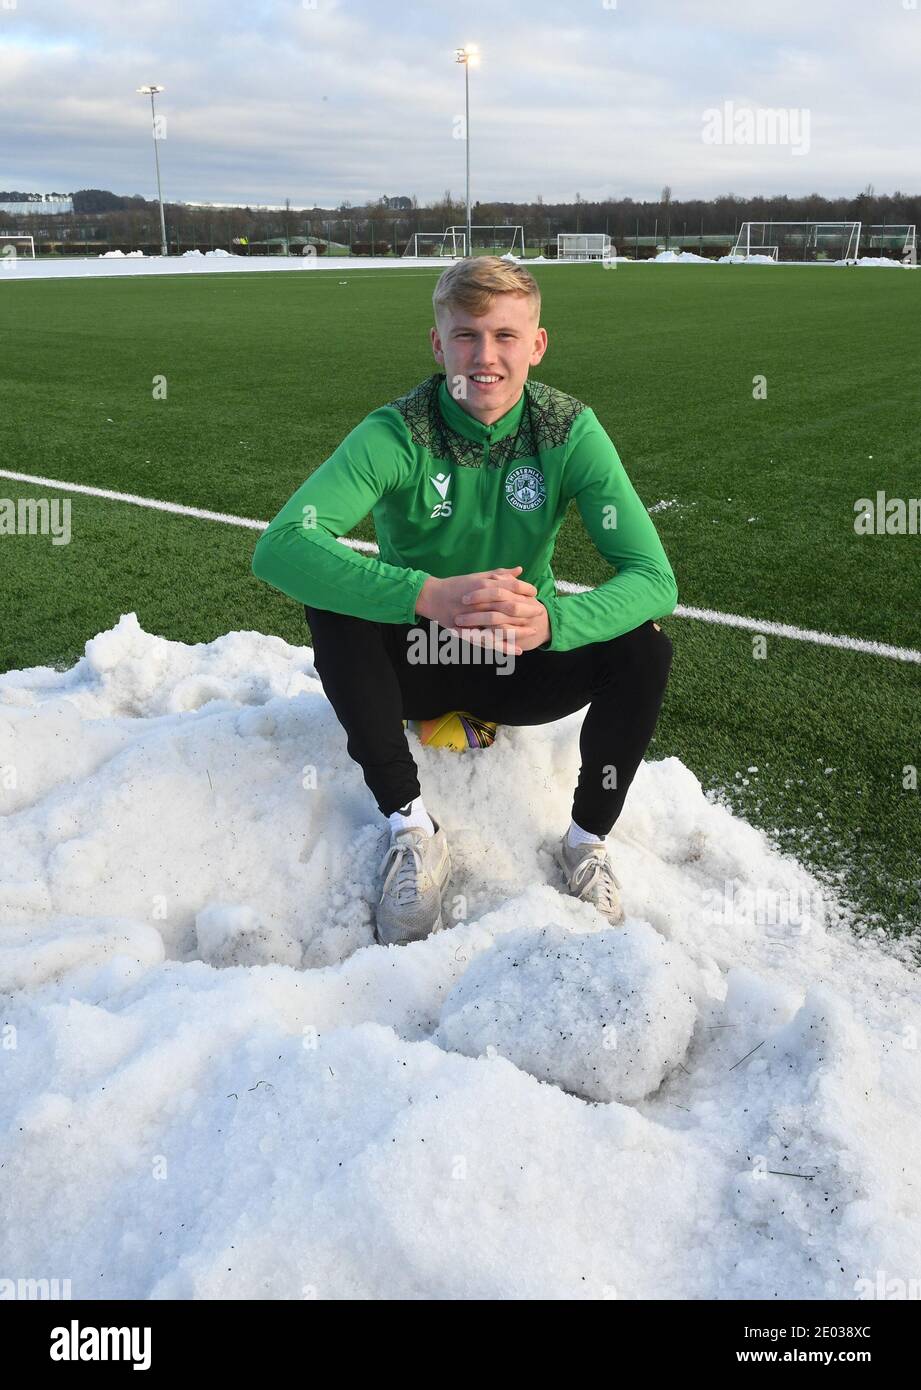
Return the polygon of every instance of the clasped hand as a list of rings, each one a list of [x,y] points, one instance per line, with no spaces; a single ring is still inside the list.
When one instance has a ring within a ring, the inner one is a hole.
[[[523,567],[519,565],[510,569],[504,568],[441,579],[430,577],[421,590],[416,605],[417,614],[431,619],[470,643],[517,655],[544,645],[552,636],[547,608],[536,598],[536,586],[517,578]]]

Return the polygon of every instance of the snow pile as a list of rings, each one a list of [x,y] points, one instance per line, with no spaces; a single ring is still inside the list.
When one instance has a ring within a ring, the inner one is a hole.
[[[193,257],[199,257],[204,254],[198,249],[193,248],[181,253],[184,258]]]
[[[916,973],[875,943],[856,943],[813,877],[705,794],[676,758],[643,763],[609,845],[624,892],[626,927],[613,932],[591,907],[563,895],[549,848],[569,821],[582,714],[543,727],[502,728],[492,749],[460,755],[413,744],[427,804],[445,824],[455,866],[444,912],[454,926],[406,949],[372,944],[372,914],[386,833],[316,676],[310,649],[247,631],[191,647],[145,633],[132,613],[89,642],[71,671],[40,668],[0,675],[0,808],[5,812],[0,880],[0,1110],[4,1267],[28,1278],[70,1277],[73,1297],[432,1298],[854,1298],[862,1280],[916,1278],[921,1221],[918,1185],[921,991]]]
[[[16,262],[16,279],[95,278],[120,275],[237,274],[297,272],[317,274],[365,269],[405,271],[409,265],[419,268],[444,269],[445,257],[397,257],[245,255],[230,254],[219,256],[207,252],[190,256],[150,254],[136,258],[129,254],[107,259],[104,253],[90,257],[70,256],[58,258],[37,258],[17,257]],[[545,264],[570,264],[551,260]]]
[[[865,256],[855,260],[835,260],[834,265],[854,265],[863,267],[880,268],[903,268],[900,262],[887,257],[873,257]]]
[[[677,263],[686,264],[713,264],[712,260],[689,251],[673,250],[668,250],[659,253],[647,263],[673,264]]]
[[[228,257],[232,254],[223,248],[215,248],[205,253],[206,256],[215,257]]]
[[[99,257],[102,259],[113,259],[124,258],[125,253],[119,249],[111,250],[104,253],[99,253]]]
[[[696,971],[687,955],[644,923],[636,921],[622,928],[587,934],[559,926],[514,931],[476,959],[446,1000],[433,1040],[441,1046],[475,1056],[499,1052],[523,1070],[575,1094],[595,1101],[636,1101],[657,1090],[668,1073],[681,1063],[688,1049],[697,1012],[694,997]]]
[[[763,254],[756,253],[748,255],[735,255],[731,254],[718,258],[717,264],[737,264],[742,265],[746,264],[757,265],[775,265],[778,263],[773,257]]]

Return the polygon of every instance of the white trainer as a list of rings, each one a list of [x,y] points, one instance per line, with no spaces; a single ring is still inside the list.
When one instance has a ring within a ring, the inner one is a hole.
[[[591,904],[614,925],[621,925],[625,919],[620,896],[620,885],[616,877],[605,846],[592,843],[584,843],[573,847],[568,844],[568,832],[563,837],[557,849],[556,858],[565,876],[569,892],[574,896]]]
[[[444,830],[433,820],[435,831],[431,836],[420,828],[411,827],[392,834],[389,846],[381,865],[382,891],[376,915],[376,937],[381,944],[402,944],[423,939],[442,926],[442,897],[448,882],[451,866],[450,856]]]

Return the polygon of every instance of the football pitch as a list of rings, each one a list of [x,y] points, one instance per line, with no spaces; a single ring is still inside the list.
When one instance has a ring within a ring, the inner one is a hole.
[[[614,441],[633,483],[652,514],[676,574],[681,605],[917,651],[921,587],[921,535],[856,533],[856,500],[918,497],[921,400],[917,382],[921,280],[917,274],[855,269],[590,265],[536,267],[551,346],[534,376],[591,404]],[[437,370],[427,341],[436,268],[13,282],[1,284],[0,468],[266,521],[363,415]],[[827,880],[854,906],[856,927],[908,934],[921,922],[921,792],[911,771],[921,766],[921,663],[677,614],[664,622],[676,648],[671,680],[650,757],[677,756],[711,789]],[[4,536],[0,669],[74,664],[88,639],[134,610],[144,630],[187,643],[206,642],[232,629],[256,629],[301,644],[311,641],[300,606],[255,580],[249,568],[258,532],[0,477],[0,497],[71,498],[71,541],[57,546],[46,536]],[[572,508],[553,559],[557,579],[594,585],[609,575]],[[352,535],[373,541],[370,517]]]

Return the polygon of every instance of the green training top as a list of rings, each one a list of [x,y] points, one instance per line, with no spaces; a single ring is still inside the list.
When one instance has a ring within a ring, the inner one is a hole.
[[[591,408],[571,396],[537,381],[527,381],[517,404],[488,427],[466,412],[450,394],[443,373],[436,373],[402,397],[369,413],[285,504],[256,543],[252,573],[302,604],[389,624],[411,624],[418,621],[414,606],[425,581],[521,564],[521,578],[534,584],[550,618],[551,638],[541,649],[559,652],[613,638],[672,611],[678,599],[675,578],[652,521],[629,480],[613,444]],[[557,534],[573,498],[596,549],[616,569],[616,575],[587,593],[558,597],[550,564]],[[374,516],[380,559],[358,552],[337,541],[370,512]]]

